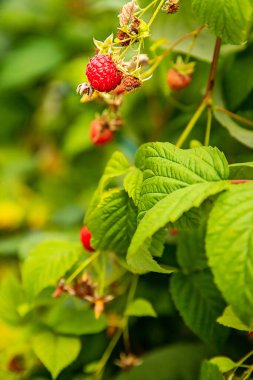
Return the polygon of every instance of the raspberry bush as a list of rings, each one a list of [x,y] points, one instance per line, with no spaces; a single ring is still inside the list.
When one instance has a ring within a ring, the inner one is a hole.
[[[251,0],[169,0],[105,2],[71,1],[48,3],[38,2],[38,8],[27,0],[22,12],[15,10],[15,0],[0,5],[5,56],[0,71],[0,97],[7,108],[17,103],[17,112],[9,111],[3,122],[3,138],[0,162],[2,181],[0,205],[1,255],[0,312],[0,377],[7,380],[44,379],[72,380],[133,380],[137,379],[178,380],[253,380],[252,343],[253,309],[253,132],[252,22],[253,4]],[[25,40],[19,45],[16,32]],[[81,96],[80,105],[74,90]]]

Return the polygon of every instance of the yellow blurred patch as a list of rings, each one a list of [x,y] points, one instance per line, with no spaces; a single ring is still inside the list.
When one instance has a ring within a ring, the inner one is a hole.
[[[19,227],[22,223],[24,218],[25,211],[22,206],[16,203],[9,201],[5,201],[0,203],[0,229],[6,229],[15,228]]]

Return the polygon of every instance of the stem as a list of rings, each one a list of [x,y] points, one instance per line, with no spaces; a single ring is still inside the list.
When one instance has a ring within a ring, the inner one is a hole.
[[[210,138],[212,122],[212,109],[209,107],[208,106],[207,113],[207,124],[205,138],[204,145],[207,146],[208,146],[210,142]]]
[[[224,108],[217,105],[214,106],[214,107],[216,110],[225,114],[236,120],[253,127],[253,121],[250,120],[234,113]]]
[[[131,349],[128,324],[129,318],[128,316],[125,316],[124,320],[123,329],[123,335],[125,348],[128,353],[129,351],[130,353]],[[138,282],[138,276],[133,276],[133,280],[129,291],[127,299],[126,306],[125,310],[126,310],[128,306],[132,301],[134,298]]]
[[[148,78],[154,71],[159,65],[168,55],[175,47],[185,40],[191,37],[197,37],[200,32],[204,29],[205,25],[202,25],[201,27],[181,37],[172,44],[169,48],[164,51],[162,55],[159,56],[154,64],[149,70],[144,73],[143,78]]]
[[[97,369],[96,374],[97,376],[102,375],[104,368],[106,365],[110,357],[120,338],[122,334],[122,330],[118,330],[111,340],[99,363]]]
[[[71,276],[66,280],[66,284],[70,284],[82,271],[100,255],[100,252],[98,251],[95,253],[81,264]]]
[[[219,36],[216,40],[216,42],[214,50],[213,58],[209,75],[206,91],[205,98],[209,100],[210,101],[212,97],[212,92],[214,87],[217,68],[219,57],[221,46],[221,39]]]
[[[157,8],[151,18],[148,24],[149,29],[155,19],[158,13],[162,7],[164,3],[164,0],[161,0]]]
[[[178,140],[176,144],[176,146],[180,148],[183,144],[194,127],[196,123],[200,117],[207,105],[207,103],[205,99],[201,102],[201,104],[200,105],[189,122]]]

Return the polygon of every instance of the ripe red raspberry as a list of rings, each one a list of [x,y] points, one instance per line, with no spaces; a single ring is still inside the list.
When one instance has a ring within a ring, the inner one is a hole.
[[[90,240],[91,242],[92,235],[91,233],[86,226],[83,226],[81,230],[80,231],[80,240],[82,243],[84,248],[91,252],[95,251],[95,250],[91,245]]]
[[[100,92],[109,92],[116,88],[120,84],[123,74],[117,68],[110,55],[106,54],[100,54],[102,55],[96,54],[90,61],[87,66],[86,70],[86,74],[89,81],[94,89]]]
[[[109,125],[101,119],[96,119],[91,122],[90,127],[90,136],[92,143],[99,146],[99,145],[103,145],[113,140],[114,136],[114,132],[109,129]]]
[[[168,71],[167,80],[168,86],[173,90],[180,90],[185,88],[190,84],[192,80],[192,76],[188,74],[183,74],[176,70],[176,69],[173,68]]]

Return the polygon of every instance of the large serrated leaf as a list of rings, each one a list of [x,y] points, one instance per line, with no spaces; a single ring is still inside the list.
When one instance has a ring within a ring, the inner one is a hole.
[[[177,256],[178,262],[181,267],[186,274],[191,272],[205,269],[208,266],[205,251],[205,233],[206,231],[205,226],[199,226],[201,227],[190,230],[184,231],[180,231],[178,242]]]
[[[139,205],[140,218],[142,218],[144,213],[168,194],[174,191],[192,184],[210,181],[218,181],[228,178],[229,172],[228,165],[224,155],[217,148],[207,147],[202,147],[194,149],[182,150],[169,143],[149,143],[142,146],[137,153],[136,163],[144,173],[144,178],[141,191],[141,197]]]
[[[199,207],[205,199],[220,192],[229,188],[232,185],[226,181],[222,181],[211,183],[205,182],[192,185],[175,191],[157,203],[153,208],[148,211],[140,222],[131,242],[127,256],[127,262],[134,272],[139,273],[144,273],[150,271],[165,273],[169,272],[159,265],[152,257],[149,251],[152,236],[158,231],[170,222],[174,222],[180,218],[184,213],[195,207]]]
[[[140,197],[141,188],[143,180],[143,174],[139,169],[135,168],[127,174],[124,180],[124,187],[130,198],[132,198],[136,206],[138,206],[139,201]]]
[[[77,338],[62,336],[53,334],[47,331],[46,332],[42,332],[36,335],[33,340],[33,348],[36,354],[41,361],[50,372],[52,374],[52,378],[55,379],[61,371],[75,360],[79,353],[81,349],[81,344],[79,339]]]
[[[216,320],[224,308],[224,302],[220,293],[214,284],[212,274],[207,270],[186,275],[179,273],[172,276],[171,287],[172,296],[176,306],[183,318],[186,324],[201,338],[208,343],[220,347],[224,342],[227,336],[227,329],[217,323]]]
[[[240,44],[246,41],[252,17],[252,6],[250,0],[192,0],[192,7],[194,12],[203,23],[207,24],[208,28],[217,36],[222,38],[224,42],[232,44]]]
[[[114,190],[106,196],[105,196],[93,212],[86,220],[87,224],[93,235],[92,245],[98,249],[105,250],[112,250],[121,253],[126,251],[136,227],[137,219],[137,211],[132,200],[129,198],[127,193],[123,190]]]
[[[211,268],[214,274],[215,280],[219,288],[222,292],[225,298],[245,324],[252,325],[253,321],[253,233],[253,183],[247,183],[245,184],[235,185],[227,192],[221,195],[216,202],[209,219],[206,242],[207,254]]]
[[[55,286],[58,280],[76,263],[79,258],[81,253],[80,244],[78,243],[72,243],[61,241],[47,241],[36,246],[32,251],[25,262],[22,271],[22,275],[25,289],[30,297],[36,296],[40,291],[49,286]]]

